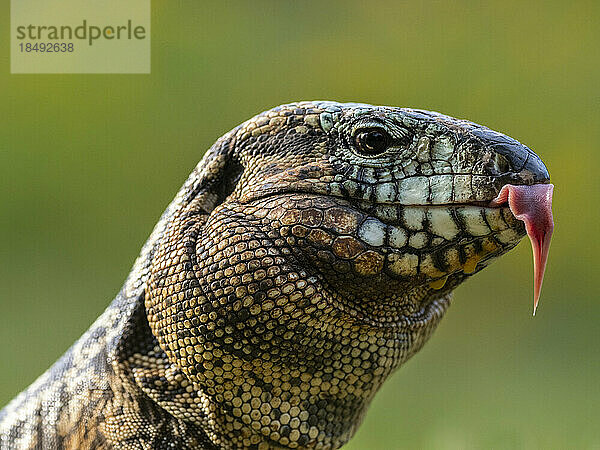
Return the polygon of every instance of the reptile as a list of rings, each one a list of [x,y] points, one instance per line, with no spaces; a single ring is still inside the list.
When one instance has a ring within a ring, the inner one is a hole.
[[[514,247],[527,233],[539,242],[536,273],[543,272],[551,228],[538,224],[548,217],[550,188],[548,171],[539,157],[519,141],[475,123],[424,110],[326,101],[286,104],[257,115],[219,138],[202,158],[156,225],[118,295],[86,333],[44,374],[0,412],[0,448],[5,449],[198,449],[339,448],[353,436],[380,385],[425,344],[450,304],[452,291],[462,282]]]

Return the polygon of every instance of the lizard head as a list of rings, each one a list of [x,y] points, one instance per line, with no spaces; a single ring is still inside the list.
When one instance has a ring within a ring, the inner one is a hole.
[[[246,169],[230,199],[277,210],[269,215],[275,222],[288,227],[293,249],[302,248],[301,253],[338,293],[369,317],[381,313],[384,321],[394,322],[398,319],[387,307],[381,310],[377,305],[401,304],[419,308],[430,290],[438,291],[433,297],[452,291],[456,285],[514,246],[526,234],[523,222],[516,220],[507,205],[490,205],[504,185],[528,185],[548,182],[549,175],[542,161],[529,149],[511,138],[473,123],[426,111],[356,104],[317,102],[282,106],[246,122],[237,133],[237,144],[241,149],[238,158]]]
[[[181,201],[154,257],[146,298],[149,323],[163,350],[203,396],[204,414],[210,418],[211,433],[243,447],[261,442],[274,446],[338,448],[353,435],[375,393],[387,376],[423,346],[448,307],[453,288],[516,245],[527,231],[505,202],[493,202],[505,186],[547,184],[550,175],[537,155],[519,142],[479,125],[432,112],[401,108],[327,102],[301,102],[272,109],[249,120],[222,137],[205,156],[180,193]]]

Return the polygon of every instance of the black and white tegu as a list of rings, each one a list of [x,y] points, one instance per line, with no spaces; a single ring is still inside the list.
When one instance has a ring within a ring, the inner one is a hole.
[[[161,217],[116,299],[61,359],[0,412],[0,448],[5,449],[204,449],[339,448],[353,436],[382,382],[423,346],[448,308],[453,289],[513,247],[528,233],[535,247],[535,302],[538,298],[552,229],[551,201],[552,187],[546,167],[535,153],[512,138],[476,124],[429,111],[351,103],[316,101],[283,105],[258,115],[225,134],[209,149]]]

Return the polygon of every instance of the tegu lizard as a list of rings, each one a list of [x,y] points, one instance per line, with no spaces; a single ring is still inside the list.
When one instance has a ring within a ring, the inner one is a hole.
[[[0,413],[0,448],[5,449],[136,449],[339,448],[354,435],[380,385],[424,345],[450,304],[452,291],[461,283],[515,246],[527,232],[534,243],[536,303],[543,274],[552,226],[549,174],[538,156],[516,140],[482,126],[429,111],[362,104],[315,101],[283,105],[257,115],[224,135],[207,151],[156,225],[119,294],[108,308],[62,358]]]

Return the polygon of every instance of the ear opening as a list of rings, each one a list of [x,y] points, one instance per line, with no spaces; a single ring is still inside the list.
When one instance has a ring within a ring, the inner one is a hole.
[[[217,195],[217,201],[213,208],[224,202],[228,196],[232,194],[242,176],[244,168],[240,162],[236,158],[230,157],[226,162],[222,171],[223,175],[221,179],[221,183],[217,183],[214,188]]]
[[[244,168],[234,153],[233,139],[228,137],[222,137],[210,148],[191,174],[184,188],[185,194],[184,204],[196,210],[199,209],[208,214],[228,197],[234,191],[237,184],[242,175]]]

